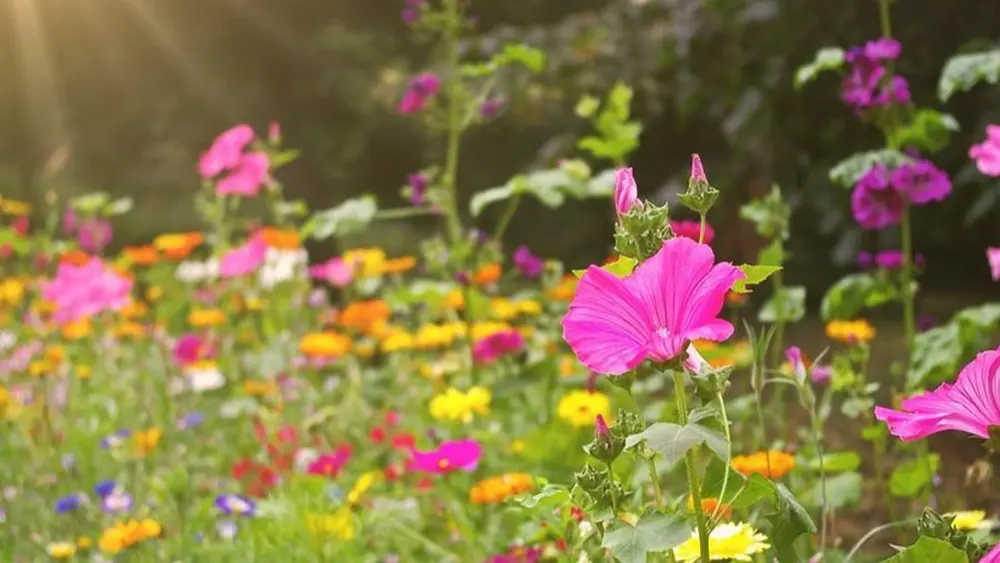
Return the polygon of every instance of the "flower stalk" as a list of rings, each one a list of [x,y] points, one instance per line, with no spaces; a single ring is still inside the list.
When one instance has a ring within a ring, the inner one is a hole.
[[[700,481],[697,474],[696,466],[698,446],[695,446],[688,450],[685,455],[688,486],[695,514],[698,533],[701,557],[702,561],[707,562],[711,560],[710,556],[709,533],[707,519],[702,503]],[[676,403],[678,411],[679,424],[686,425],[688,421],[688,413],[684,380],[684,372],[676,369],[673,373]]]

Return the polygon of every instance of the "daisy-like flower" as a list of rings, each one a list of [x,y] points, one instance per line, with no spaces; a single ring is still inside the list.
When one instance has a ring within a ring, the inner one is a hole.
[[[779,479],[795,468],[795,460],[792,455],[776,450],[758,452],[744,456],[735,456],[731,462],[732,469],[746,477],[756,473],[772,479]]]
[[[991,527],[994,522],[986,518],[986,512],[982,510],[975,510],[971,511],[961,511],[944,514],[953,518],[952,523],[952,527],[957,530],[968,531]]]
[[[216,497],[215,502],[216,507],[225,515],[253,516],[256,509],[256,504],[246,496],[234,494],[224,494]]]
[[[46,545],[46,551],[49,556],[56,560],[68,559],[72,558],[76,553],[76,547],[74,543],[70,542],[54,542]]]
[[[765,551],[770,548],[767,537],[759,533],[749,523],[726,523],[715,527],[709,535],[709,542],[710,560],[715,561],[752,561],[754,555]],[[698,532],[694,532],[691,537],[672,551],[679,563],[694,563],[700,560],[700,548]]]

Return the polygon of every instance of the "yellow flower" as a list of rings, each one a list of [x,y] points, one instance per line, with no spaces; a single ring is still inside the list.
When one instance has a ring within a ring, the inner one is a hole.
[[[135,520],[121,521],[103,531],[99,539],[98,544],[101,550],[110,553],[116,553],[149,539],[159,537],[162,532],[162,526],[154,520],[146,518],[140,521]]]
[[[522,315],[529,316],[537,315],[541,313],[541,303],[531,300],[523,300],[515,301],[508,298],[499,297],[490,300],[489,305],[490,310],[494,317],[503,321],[508,321]]]
[[[137,454],[144,456],[152,452],[158,444],[162,436],[162,429],[157,427],[153,427],[146,430],[141,430],[134,433],[133,440]]]
[[[510,451],[515,454],[519,454],[523,452],[525,448],[525,444],[523,440],[517,439],[512,442],[510,446]]]
[[[367,492],[380,474],[379,472],[365,472],[358,478],[353,487],[347,494],[346,499],[348,504],[353,505],[359,501],[361,496]]]
[[[457,338],[458,334],[453,325],[446,325],[424,324],[418,328],[413,337],[413,346],[419,349],[427,350],[432,349],[447,347]]]
[[[408,350],[413,348],[415,344],[414,336],[399,327],[394,327],[387,330],[386,334],[383,335],[380,345],[383,352],[393,352],[403,350]]]
[[[487,388],[476,386],[465,393],[454,388],[449,388],[443,393],[436,396],[431,400],[430,407],[431,416],[437,420],[460,421],[466,423],[471,422],[475,415],[488,415],[491,401],[491,393]]]
[[[750,562],[754,554],[760,553],[769,549],[768,538],[755,530],[749,523],[724,523],[714,528],[709,535],[709,544],[710,560],[715,561],[724,561],[728,560]],[[694,532],[690,538],[672,550],[679,563],[694,563],[700,561],[700,546],[698,533]]]
[[[505,322],[477,322],[472,325],[471,332],[471,336],[474,341],[478,341],[484,338],[503,332],[508,332],[514,330],[513,326]]]
[[[92,374],[92,367],[84,365],[80,365],[75,367],[75,372],[77,377],[81,380],[87,380],[91,378]]]
[[[876,335],[876,329],[866,320],[861,319],[848,321],[838,320],[830,321],[826,326],[826,335],[831,339],[845,343],[852,344],[871,341]]]
[[[611,418],[609,398],[605,394],[598,392],[591,392],[583,390],[573,390],[563,396],[558,406],[558,416],[576,428],[582,428],[594,425],[597,416],[601,415],[606,421]]]
[[[338,316],[338,323],[345,328],[352,329],[362,333],[376,337],[385,330],[391,314],[391,309],[387,303],[379,299],[365,300],[349,303]]]
[[[157,285],[153,285],[147,289],[145,294],[147,301],[154,302],[162,298],[164,292],[162,287]]]
[[[310,357],[316,357],[329,358],[341,356],[345,354],[349,351],[351,345],[351,341],[348,337],[338,333],[330,332],[315,332],[305,334],[300,341],[299,346],[299,351],[304,355]]]
[[[65,350],[63,347],[56,345],[49,345],[45,350],[43,356],[45,360],[53,364],[61,364],[65,359],[66,355]]]
[[[436,359],[433,363],[429,362],[421,362],[419,368],[421,375],[429,379],[437,381],[443,379],[445,375],[456,372],[461,368],[461,360],[455,353],[446,353]]]
[[[48,555],[54,559],[68,559],[73,557],[76,552],[76,546],[70,542],[55,542],[50,544],[45,548]]]
[[[30,214],[32,209],[30,204],[22,201],[0,198],[0,212],[6,215],[17,216],[25,216]]]
[[[346,262],[353,263],[355,266],[356,277],[362,278],[379,276],[383,273],[383,269],[387,259],[384,251],[377,248],[363,248],[349,250],[343,254],[342,259]]]
[[[221,325],[225,320],[225,315],[220,309],[196,309],[191,311],[188,317],[188,323],[194,327],[199,328],[203,328]]]
[[[325,515],[313,514],[308,514],[306,524],[309,531],[317,535],[322,534],[335,536],[348,541],[354,537],[354,524],[350,508],[344,507],[334,513]]]
[[[131,320],[142,317],[148,313],[148,307],[140,301],[131,301],[118,311],[123,318]]]
[[[17,306],[23,299],[25,291],[25,285],[23,281],[17,278],[4,278],[0,284],[0,305]]]
[[[140,338],[145,335],[146,330],[144,326],[138,323],[132,322],[123,322],[116,327],[114,331],[115,336],[119,338],[124,338],[129,337],[136,338]]]
[[[77,540],[77,547],[81,550],[86,550],[90,549],[93,545],[92,541],[89,537],[85,536],[80,536]]]
[[[795,459],[791,454],[775,450],[757,452],[746,456],[737,456],[732,459],[731,464],[733,470],[747,477],[755,473],[773,479],[779,479],[795,467]]]
[[[156,237],[153,242],[153,246],[167,258],[174,260],[181,260],[189,256],[192,251],[203,243],[204,239],[202,233],[192,232],[187,233],[176,233],[164,234]]]
[[[64,338],[68,340],[77,340],[85,338],[93,333],[93,327],[89,317],[84,317],[74,321],[73,321],[61,326],[61,332]]]
[[[974,511],[961,511],[944,514],[944,515],[953,517],[952,526],[955,530],[969,531],[992,526],[992,521],[987,520],[985,511],[979,510]]]
[[[278,391],[278,385],[273,381],[265,381],[253,379],[248,379],[243,382],[243,390],[247,395],[259,397],[266,397],[276,395]]]

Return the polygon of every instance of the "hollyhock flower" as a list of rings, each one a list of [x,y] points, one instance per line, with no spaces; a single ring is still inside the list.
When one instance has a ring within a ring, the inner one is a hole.
[[[352,454],[352,449],[348,446],[342,446],[332,453],[319,455],[308,465],[306,472],[310,475],[315,475],[329,477],[336,477],[349,460]]]
[[[494,362],[500,357],[507,354],[513,354],[521,351],[524,347],[525,343],[524,338],[521,333],[515,330],[508,330],[495,333],[483,338],[476,342],[473,348],[473,357],[477,364],[488,364]]]
[[[65,263],[60,264],[54,279],[42,286],[42,297],[56,306],[54,318],[59,324],[64,324],[97,314],[106,310],[119,310],[128,303],[133,283],[130,279],[121,276],[109,268],[98,258],[92,257],[87,263],[81,266]]]
[[[885,165],[878,164],[867,171],[858,181],[852,194],[851,202],[854,217],[863,228],[871,230],[878,230],[893,225],[898,224],[902,216],[904,205],[903,195],[891,181],[889,172]]]
[[[715,264],[711,248],[686,238],[675,238],[664,242],[660,251],[637,267],[631,275],[622,279],[596,266],[590,266],[580,280],[575,296],[562,322],[564,337],[579,360],[592,371],[607,375],[619,375],[633,369],[646,359],[662,362],[678,357],[692,340],[724,341],[734,333],[734,326],[720,317],[726,294],[736,281],[746,276],[740,269],[728,263]]]
[[[969,433],[988,440],[990,427],[1000,425],[1000,387],[996,386],[1000,378],[1000,349],[980,353],[961,370],[954,384],[944,383],[935,389],[903,400],[899,411],[882,407],[875,407],[875,418],[886,423],[891,433],[904,441],[914,441],[942,431],[953,430]]]
[[[218,175],[224,171],[236,167],[241,159],[243,152],[253,139],[254,135],[253,129],[248,125],[240,124],[222,133],[215,139],[210,147],[201,157],[198,168],[200,175],[204,178],[211,178]]]
[[[426,175],[420,174],[410,174],[408,177],[408,182],[410,189],[410,200],[413,206],[421,206],[425,201],[429,181]]]
[[[264,263],[268,246],[258,237],[253,237],[242,246],[226,252],[222,257],[220,262],[219,273],[222,278],[238,277],[252,273]]]
[[[350,284],[354,275],[354,263],[338,257],[334,257],[326,262],[309,267],[309,272],[312,277],[329,283],[335,287],[341,288]]]
[[[911,203],[918,205],[945,199],[952,192],[952,185],[946,173],[938,168],[930,161],[919,159],[909,163],[903,164],[894,169],[890,175],[890,181],[898,189],[905,193]]]
[[[991,275],[994,281],[1000,281],[1000,248],[991,247],[986,249],[986,252],[991,271]]]
[[[426,452],[418,450],[412,452],[413,456],[409,464],[409,470],[435,474],[442,474],[457,470],[474,471],[483,453],[483,448],[476,440],[470,439],[450,441],[444,442],[435,449]]]
[[[616,211],[619,216],[626,214],[633,207],[639,203],[637,192],[637,185],[634,179],[632,168],[624,168],[616,171],[616,179],[614,195],[614,202]]]
[[[983,557],[979,561],[979,563],[1000,563],[1000,543],[998,543]]]
[[[700,221],[680,220],[672,220],[670,223],[673,234],[678,237],[688,238],[695,241],[699,240],[701,229]],[[706,222],[703,244],[710,244],[714,239],[715,234],[713,228]]]
[[[410,81],[406,92],[401,100],[398,108],[400,112],[405,114],[417,112],[423,110],[432,98],[437,95],[440,89],[440,80],[434,73],[423,73],[415,77]]]
[[[700,155],[696,154],[692,154],[689,178],[689,183],[695,183],[695,182],[708,184],[707,178]]]
[[[987,138],[981,143],[972,145],[969,149],[968,154],[971,159],[975,160],[977,167],[981,173],[987,176],[996,177],[1000,176],[1000,124],[995,124],[986,126]]]
[[[533,254],[527,246],[523,245],[517,248],[513,254],[512,258],[515,266],[519,273],[526,278],[533,279],[540,276],[544,268],[544,261],[539,257]]]
[[[242,156],[234,168],[216,184],[216,195],[221,196],[232,194],[240,196],[256,196],[263,185],[267,183],[269,176],[270,160],[266,153],[260,152],[253,152]]]
[[[880,38],[866,42],[863,48],[863,54],[868,60],[886,61],[895,60],[901,55],[902,47],[899,41],[890,37],[882,37]]]
[[[77,234],[77,238],[81,248],[90,253],[99,253],[110,243],[113,237],[113,229],[111,224],[108,220],[100,218],[89,218],[79,223],[79,228]]]

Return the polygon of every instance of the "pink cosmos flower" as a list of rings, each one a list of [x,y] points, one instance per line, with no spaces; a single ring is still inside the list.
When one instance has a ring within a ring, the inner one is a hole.
[[[106,219],[94,217],[96,218],[89,218],[79,222],[77,234],[77,239],[81,248],[89,253],[99,253],[110,243],[113,237],[113,228],[110,222]]]
[[[209,148],[202,156],[199,162],[199,174],[206,179],[214,177],[225,171],[236,167],[239,163],[246,148],[253,139],[254,135],[253,129],[248,125],[240,124],[224,132],[217,137]]]
[[[976,161],[977,167],[981,173],[987,176],[996,177],[1000,176],[1000,125],[995,124],[986,126],[987,138],[981,143],[972,145],[968,152],[969,157]]]
[[[98,258],[92,257],[87,263],[81,266],[65,263],[60,264],[54,279],[42,287],[42,297],[56,305],[54,319],[61,324],[70,322],[108,310],[116,310],[128,304],[133,282],[129,279],[121,276],[109,268]]]
[[[306,472],[310,475],[316,475],[328,477],[336,477],[349,460],[352,455],[352,449],[348,446],[341,446],[335,452],[317,456],[308,466]]]
[[[525,343],[524,338],[521,333],[515,330],[498,332],[477,341],[473,348],[473,357],[477,364],[487,364],[492,363],[504,355],[509,354],[514,354],[521,351],[524,347]]]
[[[1000,350],[980,352],[972,361],[961,370],[954,384],[944,383],[932,391],[923,393],[902,401],[902,411],[879,407],[874,408],[876,418],[886,423],[891,433],[904,441],[914,441],[942,431],[953,430],[969,433],[984,439],[989,439],[989,427],[1000,425]]]
[[[984,556],[980,559],[978,563],[1000,563],[1000,543],[998,543]]]
[[[700,234],[700,222],[688,220],[672,220],[670,223],[673,234],[678,237],[688,238],[697,242]],[[704,240],[704,244],[711,244],[715,237],[714,229],[706,222]]]
[[[432,98],[437,95],[440,90],[440,80],[434,73],[424,73],[415,77],[411,80],[405,93],[399,104],[399,112],[405,114],[417,112],[423,110]]]
[[[991,275],[994,281],[1000,281],[1000,248],[991,247],[986,250],[987,257],[991,270]]]
[[[309,267],[309,273],[315,279],[319,279],[339,288],[344,287],[350,284],[353,278],[354,270],[354,265],[350,262],[346,261],[339,257],[334,257],[326,262]]]
[[[877,230],[900,223],[904,206],[904,199],[898,188],[891,182],[889,170],[883,165],[878,164],[867,171],[858,181],[852,194],[851,202],[854,217],[863,228],[871,230]]]
[[[409,463],[409,469],[413,471],[436,474],[448,473],[456,470],[471,471],[475,470],[483,453],[483,447],[474,439],[464,439],[453,441],[444,441],[438,448],[426,452],[414,449],[412,453],[412,458]]]
[[[637,185],[634,179],[632,168],[623,168],[616,171],[616,181],[614,195],[614,202],[616,211],[619,216],[626,214],[633,207],[639,203],[637,192]]]
[[[663,247],[652,257],[638,266],[632,274],[622,279],[596,266],[590,266],[579,281],[576,294],[562,323],[564,337],[579,360],[592,371],[607,375],[620,375],[638,366],[643,360],[666,361],[679,356],[691,340],[725,341],[734,333],[733,325],[718,317],[723,307],[726,294],[736,281],[746,276],[740,269],[728,263],[715,264],[712,248],[686,238],[675,238],[664,242]]]
[[[175,343],[172,351],[172,355],[175,362],[180,365],[189,365],[204,360],[213,356],[214,352],[208,344],[203,340],[201,336],[195,333],[186,333],[179,338]]]
[[[270,159],[264,152],[253,152],[241,156],[230,172],[216,184],[216,194],[220,196],[231,194],[242,196],[256,196],[263,185],[267,183],[269,176]]]
[[[947,174],[938,168],[929,160],[918,159],[910,163],[903,164],[894,169],[890,176],[891,183],[899,190],[905,193],[911,203],[918,205],[944,200],[952,192],[952,184]]]
[[[243,276],[254,272],[264,263],[267,250],[267,246],[260,237],[255,236],[242,246],[229,251],[221,257],[219,272],[221,278],[229,278]]]

